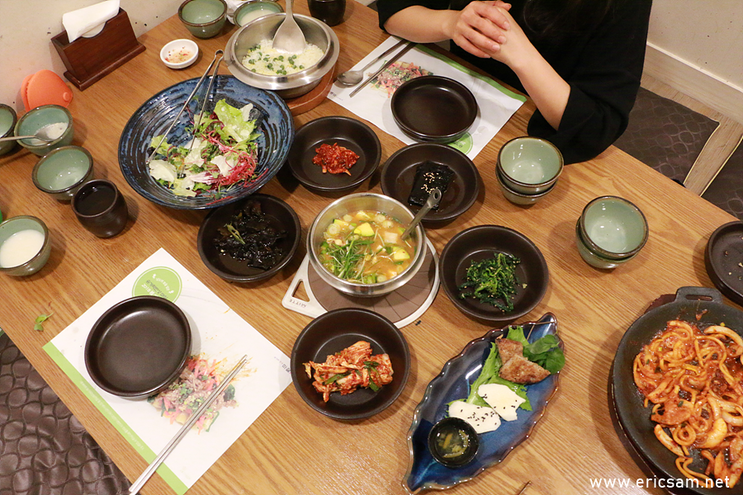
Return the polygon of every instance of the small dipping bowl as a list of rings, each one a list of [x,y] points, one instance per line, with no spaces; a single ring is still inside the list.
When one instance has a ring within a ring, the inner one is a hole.
[[[624,260],[635,255],[640,251],[647,241],[649,234],[648,224],[644,215],[638,207],[626,199],[614,196],[602,196],[593,200],[586,205],[578,221],[581,234],[587,248],[600,257],[615,261]]]
[[[57,137],[52,142],[45,142],[33,138],[23,139],[18,141],[23,147],[40,156],[44,156],[52,150],[70,144],[73,138],[73,121],[72,116],[68,109],[58,105],[49,104],[37,107],[24,114],[15,125],[15,136],[34,135],[41,129],[50,126],[47,135]]]
[[[430,431],[428,438],[428,449],[436,461],[450,468],[460,467],[472,461],[477,453],[479,446],[478,436],[474,428],[464,420],[452,417],[446,417],[435,424]]]
[[[540,200],[552,191],[556,184],[554,184],[545,190],[541,192],[533,194],[527,194],[511,189],[504,178],[502,173],[497,170],[496,175],[504,197],[512,203],[523,206],[529,206],[534,204]]]
[[[496,169],[501,173],[501,178],[510,190],[524,194],[537,194],[545,191],[555,185],[564,167],[564,161],[561,153],[558,148],[548,141],[538,138],[526,136],[513,139],[504,144],[498,155]]]
[[[179,18],[193,36],[204,39],[213,37],[219,34],[224,26],[227,19],[227,5],[224,0],[187,0],[180,5],[178,12]]]
[[[163,63],[168,67],[172,69],[181,69],[191,66],[197,59],[199,51],[198,45],[193,40],[187,39],[178,39],[170,42],[163,46],[160,52],[160,57]]]
[[[17,120],[17,115],[13,108],[4,104],[0,104],[0,138],[9,137],[13,135],[14,130]],[[16,141],[0,142],[0,156],[8,153],[14,149],[16,145]]]
[[[254,20],[267,14],[283,12],[284,11],[280,4],[272,0],[250,0],[237,7],[233,16],[234,22],[239,28]]]
[[[33,169],[32,178],[35,186],[40,190],[51,195],[55,200],[70,201],[81,185],[93,178],[93,158],[87,150],[78,146],[71,145],[58,148],[53,150],[39,160]]]
[[[620,259],[611,259],[603,257],[591,250],[588,246],[580,226],[580,220],[576,224],[576,242],[578,251],[582,259],[591,266],[601,269],[612,269],[634,258],[637,254],[637,253],[628,257]]]
[[[13,276],[26,276],[36,273],[45,265],[49,258],[51,251],[51,243],[48,229],[44,222],[37,217],[21,215],[7,219],[0,224],[0,272]]]

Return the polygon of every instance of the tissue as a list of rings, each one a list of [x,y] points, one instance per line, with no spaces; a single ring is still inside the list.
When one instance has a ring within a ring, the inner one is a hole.
[[[120,4],[120,0],[106,0],[106,1],[63,14],[62,21],[64,27],[67,33],[70,44],[81,36],[86,37],[91,37],[97,35],[103,28],[106,22],[118,14]]]

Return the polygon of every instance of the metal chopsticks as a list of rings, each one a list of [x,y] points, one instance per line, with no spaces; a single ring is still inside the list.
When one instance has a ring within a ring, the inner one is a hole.
[[[137,494],[144,485],[155,472],[160,465],[173,450],[203,414],[210,405],[222,394],[233,379],[248,361],[248,356],[245,354],[215,390],[211,393],[207,399],[182,427],[176,435],[163,449],[159,454],[132,485],[129,489],[129,495]]]
[[[413,48],[417,44],[414,42],[408,42],[406,46],[400,51],[395,55],[388,60],[377,72],[365,80],[356,87],[349,95],[349,97],[353,97],[355,95],[363,88],[403,55]]]
[[[201,119],[201,115],[203,112],[220,64],[224,54],[222,49],[216,51],[213,59],[198,81],[190,94],[164,134],[147,159],[146,164],[149,164],[157,152],[158,149],[177,122],[183,112],[187,107],[194,96],[200,87],[203,81],[210,71],[214,68],[206,94],[204,98],[199,116],[199,120]],[[194,126],[194,133],[198,125],[199,124],[195,123]]]

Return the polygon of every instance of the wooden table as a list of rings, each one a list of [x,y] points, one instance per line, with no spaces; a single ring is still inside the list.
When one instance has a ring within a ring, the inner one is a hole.
[[[527,480],[533,481],[527,495],[618,493],[615,488],[592,488],[591,481],[603,478],[632,481],[621,493],[663,493],[660,489],[633,488],[634,480],[646,477],[621,444],[610,419],[607,386],[611,361],[624,330],[661,294],[673,293],[681,286],[713,286],[704,268],[703,252],[710,233],[734,218],[613,147],[591,162],[567,166],[554,192],[530,208],[516,206],[503,199],[494,176],[496,153],[508,139],[524,134],[534,104],[527,102],[475,160],[486,187],[474,206],[448,227],[427,231],[439,254],[452,235],[477,224],[500,224],[528,235],[542,251],[550,268],[550,286],[542,302],[524,320],[536,319],[548,311],[557,315],[567,352],[567,365],[561,376],[559,390],[533,434],[503,462],[451,492],[463,494],[515,494]],[[196,250],[196,235],[205,212],[173,210],[157,206],[134,193],[121,174],[117,160],[118,135],[133,112],[157,91],[204,72],[214,50],[225,46],[234,29],[211,40],[197,40],[203,52],[197,64],[180,72],[167,69],[159,60],[159,49],[170,39],[190,37],[175,15],[139,38],[147,50],[83,92],[76,91],[70,108],[75,120],[75,143],[88,148],[95,160],[95,175],[113,180],[126,195],[132,219],[123,233],[106,241],[94,237],[78,224],[68,203],[57,202],[35,188],[30,175],[37,158],[24,150],[0,159],[0,207],[5,217],[26,214],[41,217],[52,231],[53,252],[45,269],[28,278],[0,277],[0,325],[129,478],[134,480],[147,465],[41,348],[161,246],[288,356],[297,335],[311,319],[283,308],[280,302],[305,252],[301,248],[291,265],[269,281],[248,286],[230,285],[203,265]],[[426,385],[467,342],[484,334],[490,328],[466,318],[441,291],[419,323],[402,328],[412,353],[411,376],[401,396],[389,409],[363,422],[338,422],[310,410],[291,385],[188,492],[195,494],[359,494],[404,493],[401,482],[409,460],[405,436]],[[651,229],[650,241],[636,259],[612,271],[596,270],[581,260],[575,246],[575,222],[587,201],[606,193],[631,199],[645,212]],[[349,0],[346,22],[334,27],[342,45],[337,70],[347,70],[386,38],[373,11]],[[316,214],[330,201],[301,187],[289,191],[275,178],[261,190],[289,202],[299,214],[304,234]],[[324,115],[355,115],[329,100],[296,118],[297,126]],[[403,144],[377,129],[385,160]],[[143,494],[172,493],[157,475],[144,487]],[[41,333],[32,329],[36,315],[52,312]],[[296,5],[299,13],[308,13],[305,0]]]

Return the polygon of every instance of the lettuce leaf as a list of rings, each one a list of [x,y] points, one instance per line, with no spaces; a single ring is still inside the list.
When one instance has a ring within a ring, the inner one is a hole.
[[[224,131],[239,143],[245,141],[255,139],[254,133],[256,122],[255,120],[244,120],[243,113],[240,109],[233,107],[223,99],[217,102],[214,111],[220,120],[224,125]]]
[[[508,339],[517,341],[522,343],[524,347],[523,351],[524,357],[548,370],[552,374],[559,372],[564,367],[565,361],[564,353],[559,346],[559,341],[555,335],[546,335],[530,344],[523,333],[523,327],[519,326],[513,326],[509,328],[507,336]]]
[[[532,408],[526,392],[526,386],[509,381],[504,379],[499,376],[499,371],[502,365],[502,361],[499,355],[496,344],[493,342],[488,356],[483,364],[480,374],[477,378],[470,386],[470,391],[466,402],[485,407],[490,407],[477,392],[480,386],[486,384],[501,384],[506,386],[512,390],[518,395],[526,401],[519,407],[530,412]]]

